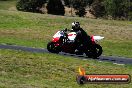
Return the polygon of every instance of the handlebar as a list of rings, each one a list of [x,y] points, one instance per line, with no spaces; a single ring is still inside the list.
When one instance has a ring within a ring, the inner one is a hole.
[[[70,31],[72,30],[65,28],[63,31],[65,32]]]

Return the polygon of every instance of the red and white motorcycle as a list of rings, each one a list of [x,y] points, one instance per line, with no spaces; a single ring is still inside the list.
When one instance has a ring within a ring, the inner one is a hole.
[[[68,33],[64,30],[60,30],[62,31],[58,31],[53,37],[52,41],[51,41],[47,44],[47,48],[49,52],[56,53],[63,52],[67,53],[76,54],[76,51],[79,46],[74,41],[76,37],[77,33],[76,35],[76,32],[72,32]],[[97,36],[91,36],[92,47],[94,47],[94,48],[86,50],[83,50],[83,55],[84,53],[89,57],[96,58],[100,56],[102,53],[102,47],[98,44],[99,40],[101,40],[105,37]]]

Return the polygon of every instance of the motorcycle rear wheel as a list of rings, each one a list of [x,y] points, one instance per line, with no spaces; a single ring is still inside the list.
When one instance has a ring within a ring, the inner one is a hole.
[[[87,56],[91,58],[95,58],[94,59],[100,56],[101,55],[103,51],[101,46],[98,44],[96,44],[92,47],[94,48],[90,48],[92,49],[87,52],[86,53]]]
[[[99,44],[95,44],[95,51],[96,55],[95,53],[95,58],[99,57],[99,55],[100,57],[103,51],[102,48]],[[94,57],[94,56],[93,55],[93,57]]]

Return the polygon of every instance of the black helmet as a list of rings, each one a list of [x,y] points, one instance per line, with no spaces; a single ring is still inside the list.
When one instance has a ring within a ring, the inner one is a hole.
[[[75,27],[75,29],[80,28],[80,23],[78,22],[73,22],[72,25],[73,30]]]

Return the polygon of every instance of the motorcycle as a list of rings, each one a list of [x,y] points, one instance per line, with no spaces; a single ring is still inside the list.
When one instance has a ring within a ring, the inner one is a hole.
[[[76,53],[76,52],[78,48],[78,47],[82,47],[84,45],[75,43],[75,39],[77,35],[76,32],[71,32],[67,33],[67,31],[63,30],[61,30],[59,31],[58,32],[54,34],[52,41],[50,41],[47,45],[47,50],[52,53],[56,53],[63,52],[72,54],[76,54],[78,55],[78,53]],[[97,36],[91,36],[91,40],[92,46],[90,47],[93,47],[86,50],[82,50],[81,52],[83,52],[80,54],[84,54],[85,52],[86,56],[87,56],[91,58],[95,58],[99,57],[102,53],[103,49],[102,51],[102,47],[97,43],[105,37]]]

